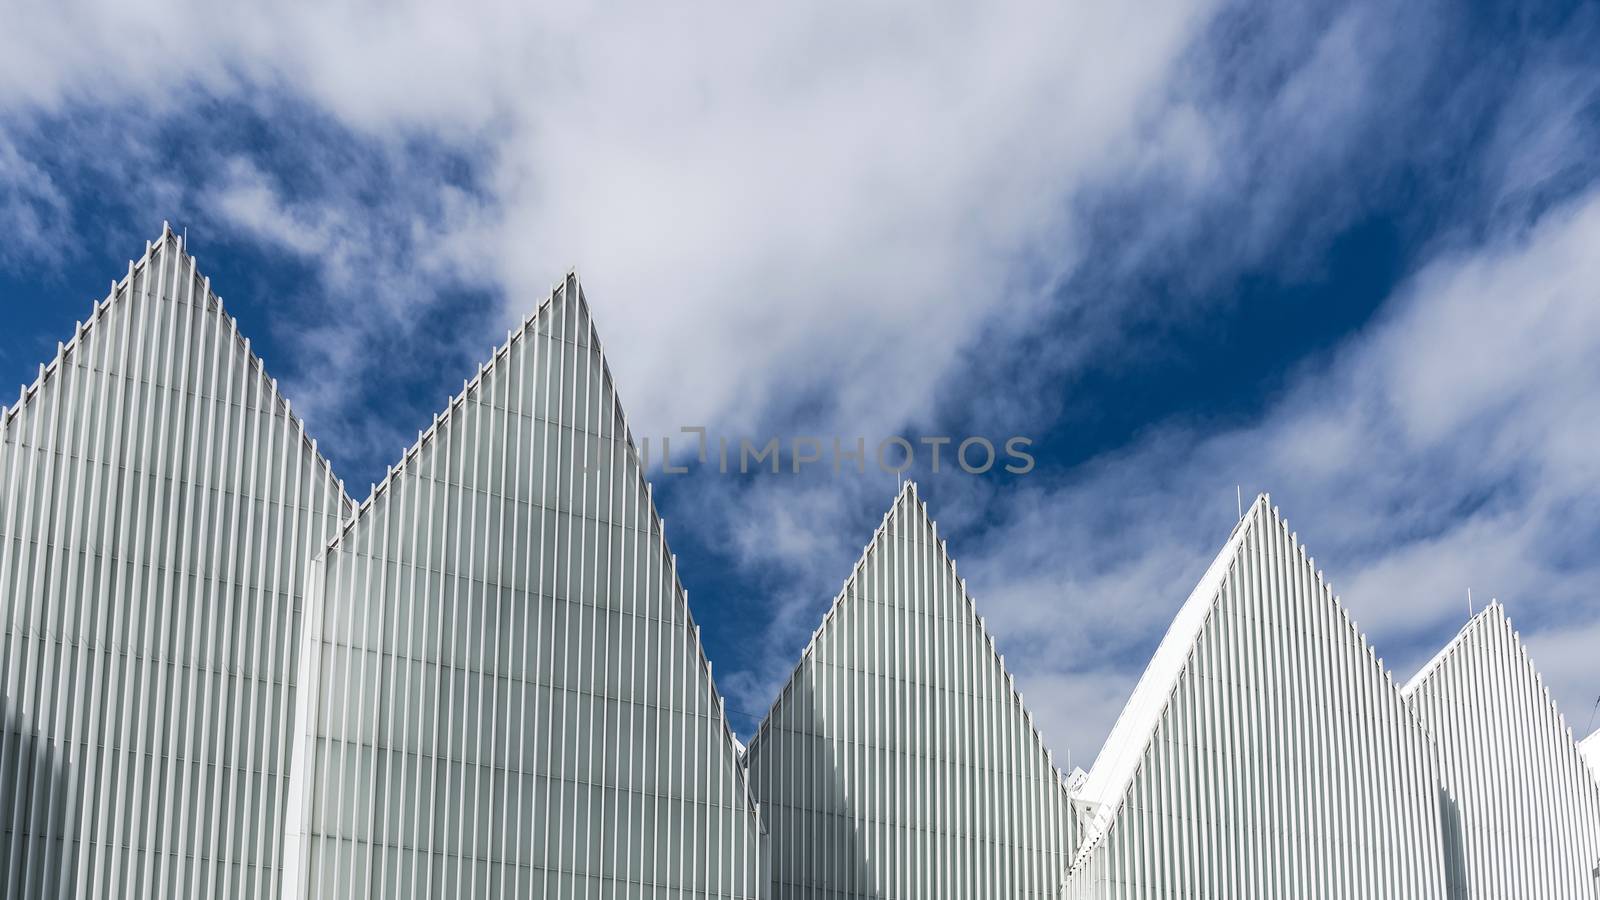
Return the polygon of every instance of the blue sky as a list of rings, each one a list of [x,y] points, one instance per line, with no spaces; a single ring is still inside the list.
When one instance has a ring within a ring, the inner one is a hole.
[[[1172,615],[1232,526],[1237,492],[1270,491],[1402,680],[1465,620],[1467,591],[1503,599],[1573,726],[1582,731],[1600,687],[1600,452],[1600,20],[1591,6],[1382,2],[1305,6],[1161,0],[1136,11],[1117,4],[870,5],[839,12],[705,7],[699,17],[624,6],[544,15],[494,5],[450,15],[407,4],[380,21],[361,9],[220,14],[201,4],[67,5],[0,36],[0,382],[24,383],[167,219],[186,232],[203,268],[359,498],[487,353],[572,265],[580,269],[637,437],[699,424],[724,437],[1031,436],[1038,467],[1025,476],[914,472],[1048,739],[1086,766]],[[656,475],[660,506],[736,728],[748,735],[893,497],[894,477],[834,474],[825,465],[802,476]]]

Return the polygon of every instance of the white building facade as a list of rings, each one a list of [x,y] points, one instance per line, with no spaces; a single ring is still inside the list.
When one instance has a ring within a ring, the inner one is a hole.
[[[1494,603],[1476,616],[1403,690],[1432,735],[1440,758],[1444,792],[1441,801],[1441,826],[1445,838],[1449,896],[1500,900],[1591,896],[1600,886],[1600,787],[1500,603]]]
[[[0,759],[0,897],[277,897],[292,710],[308,562],[350,510],[345,494],[178,237],[166,230],[95,308],[0,421],[0,679],[5,705]]]
[[[1426,731],[1287,525],[1263,496],[1254,503],[1176,617],[1075,798],[1085,832],[1066,877],[1063,895],[1074,900],[1159,897],[1444,898],[1445,890],[1437,760]]]
[[[165,229],[0,419],[0,898],[304,898],[475,897],[964,900],[968,898],[1600,898],[1600,732],[1578,745],[1501,606],[1491,604],[1404,687],[1397,684],[1267,498],[1253,503],[1174,620],[1090,771],[1062,778],[914,485],[905,484],[745,752],[733,737],[580,284],[569,275],[488,360],[359,507],[353,503],[177,236]]]
[[[1088,775],[1072,793],[1084,830],[1062,889],[1065,898],[1223,897],[1564,898],[1594,900],[1600,893],[1600,786],[1498,603],[1483,611],[1405,687],[1396,684],[1276,509],[1263,497],[1253,504],[1174,621]]]
[[[1054,898],[1074,840],[1075,825],[1065,785],[915,488],[907,482],[827,614],[744,756],[772,837],[773,897],[932,900],[975,897]]]
[[[568,278],[480,369],[313,564],[294,730],[297,743],[287,819],[286,897],[758,898],[766,895],[764,832],[682,587],[576,276]]]

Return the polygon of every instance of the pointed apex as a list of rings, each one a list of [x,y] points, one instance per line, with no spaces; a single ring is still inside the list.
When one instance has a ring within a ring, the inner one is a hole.
[[[619,759],[672,759],[672,773],[658,773],[656,788],[679,804],[686,817],[673,840],[673,856],[686,864],[654,881],[663,894],[699,888],[722,868],[721,884],[756,883],[761,813],[750,797],[734,740],[669,545],[575,277],[568,275],[473,375],[412,450],[408,450],[326,548],[312,621],[339,621],[401,602],[376,579],[342,577],[363,570],[379,554],[398,567],[424,566],[459,589],[415,591],[404,600],[418,622],[474,621],[459,633],[457,670],[467,674],[454,712],[398,685],[380,703],[409,711],[414,735],[458,734],[460,702],[495,711],[514,733],[548,732],[553,746],[618,747]],[[349,781],[363,791],[366,777],[346,777],[342,753],[327,754],[320,709],[345,693],[350,678],[323,666],[321,648],[305,653],[308,679],[297,700],[300,786]],[[646,834],[651,822],[640,807],[563,806],[559,794],[533,791],[531,813],[539,822],[565,814],[569,832]],[[312,805],[298,808],[285,883],[304,891],[326,835]],[[546,681],[560,688],[512,694],[495,686],[511,676],[494,651],[508,643],[540,645]],[[385,852],[400,860],[431,859],[426,848],[388,848],[376,832],[339,843],[346,867]],[[581,777],[599,795],[627,796],[627,768],[596,767]],[[503,821],[524,800],[486,791],[482,821]],[[408,653],[414,636],[388,631],[369,638],[383,654]],[[486,778],[505,773],[506,759],[485,754],[459,765]],[[480,848],[484,867],[517,863],[516,846]],[[621,858],[588,870],[595,883],[625,880]],[[604,661],[631,658],[635,680],[609,678]],[[595,569],[595,534],[604,535],[603,553],[617,568]],[[618,703],[639,712],[640,726],[614,715]],[[657,683],[674,686],[671,698],[640,687]],[[331,633],[314,637],[331,648],[343,639]],[[650,628],[618,628],[626,621],[649,622]]]
[[[926,508],[919,496],[916,483],[909,479],[902,479],[891,508],[896,507],[903,501],[909,500],[914,501],[916,505]]]
[[[1525,887],[1529,896],[1576,896],[1569,873],[1590,872],[1600,852],[1600,790],[1583,747],[1575,743],[1573,734],[1512,623],[1499,603],[1491,603],[1465,626],[1404,689],[1406,703],[1430,733],[1440,765],[1443,786],[1454,799],[1463,854],[1461,876],[1467,884],[1504,883]],[[1523,851],[1522,838],[1540,849],[1536,855]],[[1537,791],[1528,790],[1530,775],[1537,775]]]
[[[1281,564],[1305,568],[1317,593],[1336,605],[1338,601],[1325,581],[1316,578],[1314,566],[1267,492],[1258,494],[1187,599],[1183,603],[1108,736],[1075,798],[1089,828],[1084,844],[1086,848],[1095,834],[1107,828],[1152,740],[1173,693],[1188,666],[1196,644],[1221,599],[1226,582],[1248,553],[1262,553],[1266,545],[1280,545],[1285,553]]]
[[[849,838],[904,814],[895,798],[875,791],[864,797],[840,787],[867,783],[928,784],[941,775],[949,741],[931,716],[935,710],[969,723],[983,737],[967,748],[972,795],[995,800],[996,809],[1036,813],[1000,812],[993,817],[953,817],[939,851],[917,841],[859,859],[860,871],[882,882],[902,873],[942,870],[959,883],[981,877],[997,896],[1039,896],[1022,885],[1055,885],[1075,829],[1065,782],[952,561],[914,481],[900,479],[894,499],[753,738],[744,757],[759,801],[779,813],[771,820],[774,845],[801,846],[802,835],[838,835],[839,846],[852,845]],[[804,854],[776,853],[774,879],[781,884],[808,884],[817,895],[848,893],[856,863],[824,871],[809,866]],[[998,865],[991,849],[1003,840],[1025,849]],[[870,761],[857,755],[814,752],[827,747],[871,747]],[[889,741],[875,722],[895,722],[898,737]],[[900,685],[885,697],[874,685]],[[1030,791],[1045,785],[1043,796]]]
[[[441,410],[433,412],[431,427],[419,433],[415,442],[402,450],[399,460],[391,466],[392,471],[402,470],[421,456],[423,450],[441,430],[448,427],[451,420],[500,366],[507,365],[513,347],[544,330],[558,327],[563,308],[576,312],[575,322],[588,332],[583,341],[594,340],[598,347],[598,337],[593,334],[592,321],[574,268],[539,301],[518,327],[509,330],[503,342],[491,348],[486,357],[479,362],[472,377],[464,378],[459,392],[447,396]],[[330,546],[337,544],[363,514],[383,492],[391,481],[387,479],[375,486],[365,499],[356,507],[356,516],[346,523],[347,527],[330,539]]]
[[[91,300],[91,315],[76,324],[71,340],[59,344],[54,360],[41,365],[33,383],[23,385],[17,403],[0,412],[0,427],[14,421],[27,404],[58,376],[68,361],[97,339],[101,332],[122,327],[110,321],[143,298],[157,296],[161,290],[177,290],[184,303],[192,303],[205,313],[208,319],[226,327],[229,339],[237,342],[246,360],[245,364],[257,374],[265,374],[265,364],[252,350],[250,340],[239,335],[237,320],[225,313],[220,297],[212,291],[210,279],[198,271],[195,259],[189,255],[168,221],[163,221],[161,231],[154,240],[146,240],[143,256],[128,261],[127,270],[121,279],[112,281],[105,298]],[[289,402],[278,390],[277,381],[268,379],[264,391],[270,398],[269,405],[288,416]],[[323,472],[331,476],[331,467],[325,458],[313,452]],[[305,446],[311,447],[310,440],[301,433]],[[341,494],[341,503],[351,502]]]
[[[1477,611],[1438,652],[1423,665],[1401,688],[1402,696],[1410,697],[1422,687],[1437,673],[1444,662],[1454,655],[1472,635],[1491,625],[1509,621],[1502,604],[1494,599],[1482,609]]]
[[[1104,829],[1133,776],[1199,636],[1217,602],[1226,577],[1235,566],[1248,536],[1257,530],[1266,516],[1278,518],[1265,493],[1258,495],[1181,607],[1109,734],[1087,776],[1074,795],[1092,829]]]
[[[1262,735],[1275,733],[1278,748],[1340,744],[1342,757],[1386,784],[1378,796],[1391,797],[1419,819],[1436,809],[1437,795],[1424,767],[1427,741],[1373,653],[1316,569],[1310,555],[1265,493],[1257,498],[1178,612],[1073,801],[1085,834],[1068,870],[1064,896],[1097,896],[1109,873],[1125,873],[1117,888],[1129,897],[1160,894],[1166,869],[1148,870],[1139,859],[1173,860],[1180,869],[1194,866],[1185,856],[1207,832],[1222,836],[1255,835],[1255,853],[1242,855],[1230,882],[1260,891],[1272,878],[1272,861],[1290,855],[1292,834],[1319,834],[1314,846],[1292,845],[1310,872],[1337,866],[1362,873],[1357,895],[1376,895],[1396,877],[1427,877],[1393,834],[1374,833],[1371,824],[1383,810],[1363,798],[1295,811],[1274,804],[1198,806],[1187,802],[1188,773],[1203,772],[1212,797],[1319,795],[1345,786],[1329,768],[1262,765]],[[1353,681],[1372,706],[1361,711],[1315,696],[1324,685],[1297,694],[1296,671],[1339,671]],[[1353,848],[1370,859],[1353,867],[1338,848]],[[1398,751],[1409,764],[1382,767]]]
[[[290,696],[297,674],[283,663],[296,658],[303,617],[273,614],[304,609],[302,574],[320,536],[333,527],[345,504],[314,447],[306,444],[275,384],[235,332],[166,222],[159,233],[75,329],[5,421],[34,424],[24,454],[13,441],[0,442],[0,516],[7,540],[42,545],[71,531],[103,556],[71,553],[42,565],[44,555],[10,554],[0,564],[0,583],[6,583],[8,620],[50,622],[51,598],[85,591],[93,583],[99,608],[119,608],[133,597],[150,612],[139,627],[148,647],[204,647],[167,656],[159,677],[174,698],[185,697],[218,715],[216,673],[225,671],[232,697]],[[242,859],[274,859],[283,809],[283,758],[253,757],[248,821],[220,794],[164,806],[168,823],[215,840],[186,845],[187,858],[209,872]],[[195,758],[180,751],[179,734],[197,735],[195,716],[163,723],[174,740],[157,745],[105,739],[80,745],[69,727],[71,705],[0,675],[4,697],[36,697],[21,726],[43,747],[70,747],[75,771],[113,773],[126,752],[138,753],[137,778],[170,785],[192,777]],[[95,661],[88,632],[60,632],[59,675],[73,683],[135,683],[144,670],[136,654]],[[117,846],[127,877],[114,873],[95,887],[112,896],[150,894],[135,884],[136,872],[162,866],[166,851],[137,837]],[[254,624],[227,637],[208,627],[204,646],[185,613],[221,607]],[[17,846],[51,846],[78,833],[29,815],[18,820]],[[288,737],[283,705],[250,718],[259,746],[283,747]],[[105,583],[99,559],[145,561],[151,577]],[[84,782],[90,792],[140,795],[126,770],[111,781]],[[233,550],[245,544],[263,549],[236,567]],[[118,521],[142,523],[133,529],[109,527]],[[75,496],[71,509],[54,497]]]

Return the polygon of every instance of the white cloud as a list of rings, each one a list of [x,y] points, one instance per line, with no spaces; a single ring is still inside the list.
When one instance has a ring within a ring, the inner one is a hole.
[[[196,103],[267,105],[284,96],[329,118],[331,132],[374,147],[387,168],[375,185],[324,136],[305,147],[315,190],[288,192],[265,161],[235,150],[183,196],[162,178],[159,143],[134,127],[102,134],[156,183],[143,198],[181,207],[244,240],[274,242],[319,273],[302,298],[327,314],[294,321],[308,356],[285,385],[329,448],[373,445],[381,459],[406,441],[406,424],[363,419],[363,392],[344,389],[409,361],[373,345],[439,305],[442,285],[493,285],[504,299],[498,322],[442,339],[485,349],[573,263],[580,266],[636,432],[661,435],[686,424],[875,437],[932,419],[972,368],[1012,358],[1043,311],[1072,328],[1030,362],[1039,384],[1057,392],[1084,356],[1118,344],[1127,321],[1183,322],[1206,313],[1137,290],[1149,271],[1178,271],[1190,282],[1224,279],[1266,258],[1290,270],[1361,209],[1382,160],[1437,162],[1479,109],[1448,92],[1436,113],[1428,68],[1455,45],[1436,7],[1358,2],[1326,15],[1194,0],[1128,4],[860,5],[848,8],[533,8],[513,3],[231,9],[177,1],[65,4],[0,33],[0,112],[9,122],[95,109],[135,109],[138,120],[180,122],[203,143]],[[1378,325],[1298,380],[1255,422],[1221,431],[1168,423],[1049,486],[1004,493],[957,483],[934,495],[934,515],[973,536],[953,548],[1049,733],[1085,765],[1168,619],[1231,524],[1235,484],[1273,491],[1367,626],[1403,657],[1444,639],[1466,586],[1500,595],[1539,647],[1569,623],[1592,626],[1580,588],[1598,573],[1563,543],[1562,524],[1595,498],[1598,397],[1594,199],[1553,211],[1530,233],[1449,234]],[[741,570],[787,586],[750,603],[771,614],[759,661],[720,676],[745,708],[762,708],[860,547],[859,510],[888,504],[886,484],[869,480],[727,486],[679,495],[703,533],[723,534]],[[1574,170],[1593,79],[1556,65],[1527,73],[1475,59],[1472,78],[1521,81],[1493,135],[1483,177],[1504,219],[1518,222]],[[64,202],[35,164],[0,144],[0,182],[34,190],[0,215],[64,218]],[[414,140],[460,150],[481,168],[482,194],[456,188],[403,151]],[[979,404],[996,421],[1049,409],[1048,398],[991,396]],[[1581,693],[1581,662],[1562,656],[1551,682],[1568,705]],[[1125,193],[1145,213],[1128,222],[1095,219]],[[1427,111],[1438,137],[1395,124]]]
[[[449,237],[458,234],[506,290],[504,324],[521,316],[568,266],[582,268],[635,419],[655,430],[703,420],[748,426],[794,390],[825,399],[827,418],[885,429],[926,410],[943,366],[989,317],[1039,301],[1008,269],[1018,254],[1058,241],[1074,187],[1114,162],[1207,11],[1205,2],[1166,0],[1136,13],[1116,4],[885,5],[828,10],[723,6],[692,15],[643,3],[626,9],[553,12],[490,2],[466,11],[412,3],[377,14],[365,6],[225,13],[205,4],[83,4],[11,31],[0,47],[0,103],[16,109],[148,103],[158,115],[182,115],[187,90],[248,100],[264,87],[303,97],[364,135],[483,144],[498,215],[492,223],[472,214],[426,223]],[[274,199],[232,175],[220,195],[197,204],[254,237],[286,227],[337,256],[345,230],[329,200],[286,219],[265,220]],[[334,283],[340,296],[363,289]]]
[[[1248,426],[1220,431],[1168,429],[1064,485],[1019,491],[1001,523],[963,556],[997,633],[1030,697],[1071,684],[1120,685],[1125,698],[1161,632],[1232,523],[1235,481],[1247,491],[1269,490],[1389,664],[1404,679],[1466,619],[1466,590],[1472,587],[1478,606],[1497,596],[1527,638],[1554,694],[1575,715],[1600,691],[1600,666],[1572,651],[1578,636],[1600,628],[1594,589],[1600,566],[1590,549],[1600,512],[1600,308],[1594,289],[1600,282],[1600,190],[1548,212],[1534,228],[1436,259],[1407,283],[1382,321],[1297,381],[1281,400]],[[1092,753],[1121,707],[1046,703],[1036,711],[1056,746]]]
[[[27,259],[57,262],[61,256],[61,245],[70,235],[59,223],[65,218],[67,198],[49,174],[19,152],[13,141],[0,133],[0,227],[8,237],[0,247],[0,260],[14,263]]]

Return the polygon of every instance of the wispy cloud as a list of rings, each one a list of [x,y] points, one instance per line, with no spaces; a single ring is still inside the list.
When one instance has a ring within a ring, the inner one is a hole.
[[[1232,524],[1235,482],[1247,493],[1269,489],[1399,676],[1405,677],[1464,621],[1469,586],[1480,604],[1497,595],[1535,646],[1557,648],[1546,673],[1569,712],[1581,709],[1600,673],[1560,652],[1573,634],[1600,626],[1591,588],[1600,566],[1584,549],[1600,531],[1600,467],[1592,450],[1600,444],[1600,307],[1594,293],[1600,266],[1591,249],[1600,237],[1600,193],[1590,193],[1547,212],[1534,226],[1434,260],[1406,284],[1381,322],[1298,379],[1280,400],[1244,428],[1164,430],[1056,485],[1012,492],[1005,518],[965,556],[1024,684],[1053,686],[1038,709],[1052,736],[1081,753],[1093,751],[1115,715],[1082,706],[1067,685],[1132,684],[1166,622]]]
[[[191,221],[200,254],[255,254],[278,277],[218,289],[253,298],[283,353],[270,361],[338,464],[355,480],[376,477],[436,404],[569,265],[580,266],[636,431],[659,435],[693,423],[724,431],[861,435],[1071,429],[1083,406],[1133,401],[1077,392],[1086,372],[1159,359],[1174,334],[1206,337],[1215,317],[1249,317],[1246,283],[1315,281],[1339,235],[1380,211],[1399,233],[1409,278],[1383,302],[1382,316],[1334,350],[1285,359],[1276,394],[1192,409],[1171,403],[1017,485],[947,480],[930,493],[965,573],[1051,733],[1085,763],[1166,621],[1231,523],[1234,484],[1273,490],[1367,624],[1400,659],[1441,638],[1466,586],[1501,595],[1542,646],[1562,646],[1554,629],[1592,625],[1578,592],[1592,574],[1577,536],[1592,537],[1596,323],[1584,242],[1594,240],[1595,17],[1582,14],[1543,32],[1522,21],[1468,25],[1450,3],[1361,2],[1321,8],[1179,0],[1132,9],[1120,4],[878,5],[826,11],[725,5],[696,15],[650,6],[535,11],[513,4],[286,10],[229,10],[177,0],[133,9],[109,3],[68,4],[0,34],[0,218],[36,240],[3,251],[39,261],[68,236],[126,255],[71,183],[122,196],[119,216]],[[746,655],[718,672],[740,708],[762,709],[893,492],[886,476],[692,481],[663,492],[676,522],[738,588],[720,638]],[[1569,704],[1582,685],[1578,663],[1552,663],[1552,680]]]

